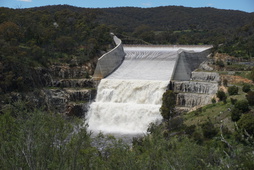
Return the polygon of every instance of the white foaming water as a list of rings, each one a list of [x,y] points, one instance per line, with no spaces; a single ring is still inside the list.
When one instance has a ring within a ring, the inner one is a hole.
[[[91,104],[90,109],[86,117],[86,121],[89,125],[88,129],[96,133],[101,132],[105,134],[129,135],[142,134],[146,133],[150,123],[154,123],[161,122],[162,117],[159,111],[162,101],[162,96],[166,89],[172,75],[177,57],[177,52],[180,48],[142,47],[123,47],[126,54],[125,59],[121,65],[116,71],[106,78],[101,80],[97,92],[96,101]]]
[[[156,123],[161,122],[162,118],[159,112],[162,96],[169,82],[165,81],[136,80],[122,80],[102,79],[99,85],[98,90],[98,94],[95,102],[91,104],[89,112],[87,116],[89,127],[88,129],[94,132],[99,132],[117,134],[141,134],[146,133],[148,127],[151,122]]]

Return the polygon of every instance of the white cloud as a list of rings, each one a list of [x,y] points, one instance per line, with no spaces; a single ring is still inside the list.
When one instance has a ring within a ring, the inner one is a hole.
[[[142,6],[147,7],[151,7],[152,5],[152,3],[148,2],[146,3],[142,3]]]
[[[209,7],[213,7],[213,4],[209,3],[211,4],[208,4]]]
[[[18,0],[16,1],[28,2],[32,2],[32,0]]]

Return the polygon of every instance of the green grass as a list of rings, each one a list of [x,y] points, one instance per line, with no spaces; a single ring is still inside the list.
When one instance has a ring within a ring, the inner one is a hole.
[[[235,75],[240,76],[244,78],[250,79],[250,72],[252,71],[237,71],[236,70]]]
[[[193,125],[200,125],[204,123],[209,119],[216,125],[214,126],[221,126],[219,125],[223,123],[223,125],[229,127],[227,128],[234,132],[234,125],[232,121],[231,120],[230,114],[231,114],[228,108],[232,108],[232,106],[229,99],[225,105],[223,102],[219,102],[215,104],[212,104],[202,107],[202,109],[199,109],[195,111],[188,113],[187,112],[184,116],[185,120],[185,124],[188,126]]]

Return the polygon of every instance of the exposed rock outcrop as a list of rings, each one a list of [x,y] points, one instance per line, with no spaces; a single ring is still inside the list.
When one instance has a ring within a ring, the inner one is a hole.
[[[218,90],[219,86],[218,82],[220,81],[220,77],[218,73],[210,72],[192,72],[191,75],[190,81],[172,81],[171,84],[171,89],[175,91],[177,94],[177,99],[176,104],[179,110],[183,110],[185,111],[197,106],[201,106],[212,103],[211,102],[211,100],[215,95]]]
[[[89,102],[95,98],[96,94],[96,90],[94,89],[66,89],[64,90],[69,96],[70,101],[84,101]]]
[[[76,87],[85,88],[94,88],[95,86],[95,82],[91,79],[60,79],[62,80],[57,80],[53,81],[53,82],[52,86],[55,87],[67,88],[66,87],[72,88]]]
[[[212,72],[192,72],[191,79],[192,81],[196,81],[209,82],[218,82],[220,81],[220,77],[218,73]]]
[[[213,94],[215,94],[217,92],[218,88],[218,83],[203,82],[185,81],[181,81],[177,82],[172,82],[173,86],[173,90],[178,93],[180,92],[195,93]]]
[[[191,108],[195,106],[200,106],[211,103],[211,95],[207,94],[203,94],[187,93],[178,93],[177,96],[177,105],[181,107],[187,107]]]

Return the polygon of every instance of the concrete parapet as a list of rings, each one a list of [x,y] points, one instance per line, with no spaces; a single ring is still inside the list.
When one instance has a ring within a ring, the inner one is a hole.
[[[97,63],[95,71],[93,77],[94,80],[99,80],[108,76],[109,75],[116,69],[121,65],[124,59],[125,55],[123,48],[122,42],[118,37],[114,36],[113,37],[114,41],[116,45],[116,47],[110,51],[99,58]]]

